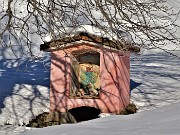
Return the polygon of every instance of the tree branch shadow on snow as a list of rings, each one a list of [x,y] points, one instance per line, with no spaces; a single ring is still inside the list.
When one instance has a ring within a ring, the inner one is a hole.
[[[134,78],[133,80],[141,82],[142,84],[131,91],[132,95],[132,99],[138,103],[142,111],[143,110],[147,110],[160,107],[164,105],[172,104],[173,103],[178,102],[180,98],[178,88],[179,90],[180,73],[180,63],[179,58],[174,57],[164,53],[157,53],[155,54],[150,54],[139,56],[136,60],[132,60],[131,63],[131,77]]]
[[[45,56],[40,58],[32,58],[10,59],[6,59],[4,55],[0,60],[0,80],[1,84],[0,91],[0,125],[3,124],[14,124],[18,125],[18,124],[22,125],[25,123],[24,120],[26,121],[30,120],[27,117],[32,118],[39,113],[42,113],[42,111],[49,109],[49,87],[50,82],[49,79],[50,65],[50,61],[49,54]],[[41,111],[41,108],[38,108],[38,105],[45,109]]]

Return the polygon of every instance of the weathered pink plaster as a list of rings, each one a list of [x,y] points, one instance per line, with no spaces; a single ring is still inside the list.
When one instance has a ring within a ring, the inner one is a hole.
[[[53,111],[58,110],[56,111],[64,112],[70,109],[83,106],[95,107],[101,110],[101,112],[108,113],[114,113],[118,114],[129,104],[130,98],[129,93],[130,95],[130,68],[129,70],[130,64],[129,53],[123,53],[119,51],[115,51],[107,49],[101,47],[97,48],[88,44],[73,46],[62,50],[53,51],[51,55],[51,75],[50,79],[51,83],[50,94],[50,110]],[[92,50],[96,51],[100,53],[100,83],[101,89],[100,93],[99,98],[89,98],[87,99],[73,98],[69,96],[69,92],[71,87],[71,65],[72,61],[70,56],[73,51],[77,51],[80,50]]]

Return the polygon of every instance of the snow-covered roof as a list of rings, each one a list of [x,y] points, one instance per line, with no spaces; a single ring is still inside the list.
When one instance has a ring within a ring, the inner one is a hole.
[[[60,29],[62,30],[57,31],[53,31],[53,35],[51,34],[47,35],[44,39],[44,42],[49,42],[55,38],[56,39],[60,37],[72,36],[82,32],[84,33],[88,33],[96,36],[107,38],[110,40],[119,40],[120,38],[125,40],[126,41],[131,42],[132,40],[131,35],[126,31],[117,29],[113,29],[108,27],[103,27],[101,28],[96,26],[90,25],[79,25],[81,26],[73,27],[67,27]],[[55,32],[55,36],[54,34]]]
[[[44,51],[49,51],[62,48],[76,44],[88,43],[96,45],[100,45],[112,48],[119,50],[121,50],[137,52],[139,51],[139,48],[132,45],[131,40],[131,36],[126,32],[122,30],[111,30],[107,28],[103,30],[97,27],[89,25],[83,25],[79,26],[74,28],[74,27],[65,28],[63,32],[59,32],[61,33],[53,38],[50,35],[45,38],[46,39],[44,44],[41,44],[41,48],[40,49]]]

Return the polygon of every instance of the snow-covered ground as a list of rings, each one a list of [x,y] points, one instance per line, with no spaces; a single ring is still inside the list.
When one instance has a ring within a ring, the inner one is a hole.
[[[136,57],[132,57],[131,64],[131,97],[133,102],[138,106],[139,110],[139,111],[148,110],[171,104],[176,102],[180,102],[180,58],[176,58],[171,56],[167,54],[158,52],[159,53],[151,54],[146,54]]]
[[[117,135],[179,135],[180,133],[180,103],[176,104],[175,104],[154,110],[146,111],[134,114],[135,115],[119,116],[115,115],[98,119],[80,123],[77,124],[54,126],[41,129],[36,129],[28,131],[22,134],[24,135],[47,135],[51,134],[56,135],[62,134],[61,135],[92,135],[112,135],[110,134]]]
[[[113,115],[106,117],[101,118],[88,121],[75,124],[66,124],[62,125],[54,126],[38,129],[27,129],[24,127],[13,126],[8,126],[0,127],[0,135],[2,135],[6,133],[6,135],[17,135],[20,133],[23,135],[58,135],[62,134],[63,135],[77,135],[81,134],[84,135],[93,135],[91,134],[98,135],[107,135],[111,134],[116,135],[179,135],[180,133],[180,103],[176,103],[171,105],[152,110],[140,112],[132,115],[124,115],[116,116],[118,115]]]
[[[46,56],[40,59],[28,59],[24,58],[20,59],[0,59],[0,125],[9,124],[15,124],[20,125],[27,124],[29,120],[33,118],[39,114],[43,112],[48,111],[49,105],[49,77],[50,67],[49,56]]]

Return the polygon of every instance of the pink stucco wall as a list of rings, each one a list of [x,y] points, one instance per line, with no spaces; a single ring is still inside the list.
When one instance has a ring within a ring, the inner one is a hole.
[[[130,65],[129,58],[129,54],[124,54],[120,52],[116,51],[110,51],[109,49],[99,48],[94,48],[93,46],[84,44],[85,45],[77,46],[61,50],[53,51],[51,55],[51,75],[50,79],[51,83],[50,98],[50,110],[52,111],[56,110],[61,112],[65,112],[67,110],[78,107],[84,106],[88,106],[97,108],[101,110],[101,112],[106,112],[117,113],[121,112],[129,103],[130,97],[129,98],[130,88],[130,80],[129,63]],[[78,50],[82,50],[86,49],[97,51],[100,53],[100,83],[101,89],[100,93],[99,98],[86,98],[88,99],[73,98],[69,97],[69,93],[71,86],[71,58],[70,56],[71,52]]]

